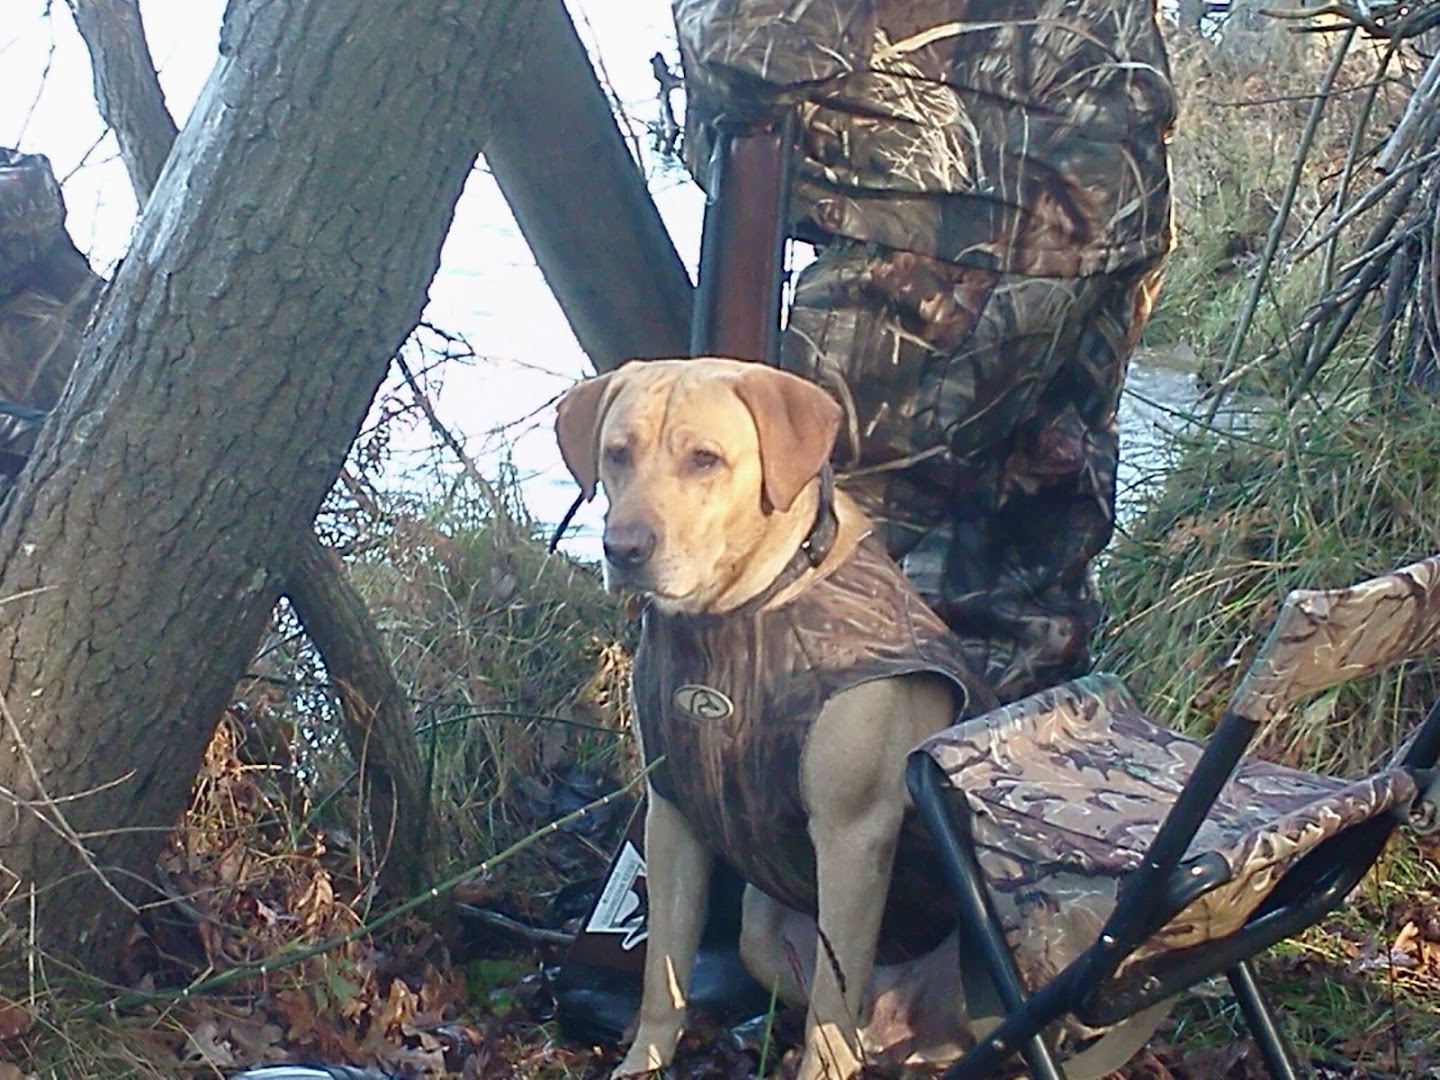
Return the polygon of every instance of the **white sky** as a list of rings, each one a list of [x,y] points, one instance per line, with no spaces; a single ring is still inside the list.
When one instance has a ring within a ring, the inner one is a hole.
[[[477,457],[484,459],[500,447],[495,428],[532,417],[504,434],[525,477],[525,498],[539,519],[555,520],[575,492],[555,454],[551,412],[536,412],[588,367],[489,175],[477,171],[462,198],[431,294],[430,321],[465,336],[486,360],[472,366],[455,365],[446,375],[439,411]],[[94,104],[88,56],[65,6],[57,0],[0,0],[0,145],[48,155],[65,191],[71,234],[99,271],[107,275],[124,252],[135,217],[135,204],[112,137],[105,134]],[[675,59],[668,0],[566,0],[582,37],[600,60],[627,112],[640,119],[656,115],[656,89],[648,58],[658,50]],[[224,0],[140,0],[142,15],[170,110],[182,125],[213,64]],[[694,267],[702,206],[697,188],[674,172],[652,178],[652,189],[684,259]],[[599,514],[591,507],[580,523],[593,525]],[[416,432],[415,444],[429,444],[428,432]]]

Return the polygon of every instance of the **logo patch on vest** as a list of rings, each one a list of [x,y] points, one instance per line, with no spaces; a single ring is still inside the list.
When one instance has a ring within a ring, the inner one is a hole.
[[[731,700],[723,693],[713,688],[698,684],[687,684],[681,686],[674,691],[672,698],[674,705],[684,714],[695,720],[708,721],[724,719],[734,713],[734,706]]]

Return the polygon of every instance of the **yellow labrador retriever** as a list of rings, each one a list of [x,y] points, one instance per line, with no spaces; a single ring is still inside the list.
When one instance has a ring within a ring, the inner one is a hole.
[[[800,1078],[845,1078],[856,1072],[870,1042],[861,1013],[895,1012],[884,1004],[885,979],[871,979],[877,960],[906,960],[908,994],[947,1016],[950,1041],[962,1015],[955,953],[938,947],[950,929],[925,864],[907,859],[905,754],[919,740],[953,722],[958,711],[991,706],[986,688],[967,674],[958,642],[920,600],[874,539],[859,507],[831,485],[827,464],[841,420],[841,409],[823,390],[800,378],[760,364],[706,358],[631,362],[616,372],[579,383],[560,400],[556,432],[564,461],[588,498],[602,485],[609,501],[603,539],[607,580],[613,588],[638,590],[649,597],[634,674],[636,710],[645,760],[665,759],[650,775],[645,840],[650,908],[646,963],[636,1034],[616,1076],[647,1072],[669,1065],[681,1032],[690,970],[702,925],[710,865],[718,853],[747,879],[740,952],[759,982],[808,1003]]]

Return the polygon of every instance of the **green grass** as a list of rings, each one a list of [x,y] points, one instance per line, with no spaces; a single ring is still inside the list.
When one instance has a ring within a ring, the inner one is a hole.
[[[1373,117],[1362,118],[1363,84],[1373,71],[1373,52],[1350,58],[1302,172],[1300,192],[1241,360],[1273,347],[1280,355],[1243,384],[1249,413],[1239,430],[1196,429],[1177,438],[1167,481],[1106,552],[1098,578],[1110,615],[1096,642],[1100,666],[1119,673],[1159,717],[1200,734],[1210,730],[1290,588],[1342,586],[1440,549],[1440,412],[1429,401],[1374,401],[1362,361],[1374,321],[1360,320],[1297,410],[1278,408],[1296,369],[1288,346],[1323,274],[1318,257],[1293,257],[1324,220],[1359,123],[1367,147],[1393,116],[1398,92],[1387,88]],[[629,621],[591,568],[548,554],[510,476],[486,485],[462,481],[424,505],[396,500],[380,517],[343,529],[352,577],[388,638],[398,676],[411,693],[439,823],[442,873],[473,865],[535,827],[535,782],[564,767],[613,778],[633,775],[636,749],[626,733]],[[1179,244],[1146,343],[1190,345],[1211,375],[1224,355],[1293,160],[1321,63],[1258,73],[1228,71],[1200,49],[1184,47],[1174,57],[1183,110],[1174,148]],[[1343,910],[1259,963],[1293,1041],[1308,1054],[1409,1080],[1415,1061],[1440,1059],[1440,871],[1435,846],[1399,838]],[[246,824],[209,807],[217,845],[248,827],[289,839],[273,852],[252,843],[271,875],[307,858],[335,860],[336,907],[367,912],[363,855],[348,855],[345,836],[361,811],[348,780],[355,767],[333,736],[334,704],[316,659],[280,625],[272,659],[288,683],[256,705],[283,738],[306,739],[291,770],[221,775],[243,793],[251,783],[295,815]],[[217,1076],[187,1039],[218,1016],[225,1031],[240,1030],[255,987],[193,1006],[156,1005],[96,1019],[107,991],[92,984],[50,983],[38,968],[34,1028],[21,1039],[0,1037],[0,1055],[45,1078]],[[1261,733],[1259,752],[1297,766],[1354,774],[1370,768],[1411,728],[1440,685],[1440,668],[1431,662],[1374,677],[1323,696]],[[553,1026],[523,1019],[540,960],[513,948],[469,960],[453,977],[465,984],[460,1016],[485,1029],[484,1061],[527,1080],[596,1075],[600,1061],[585,1048],[558,1047]],[[1240,1025],[1224,988],[1184,999],[1162,1037],[1176,1076],[1250,1075],[1221,1069]],[[277,981],[340,1031],[352,986],[375,1009],[393,984],[373,978],[379,955],[404,955],[434,929],[413,923],[398,938],[338,956],[307,984]],[[558,864],[542,845],[478,885],[489,898],[538,916],[558,885],[604,867],[607,844],[571,838],[581,854]],[[421,953],[404,974],[434,996],[445,986],[442,960]],[[277,882],[263,878],[236,892],[254,907]],[[724,1072],[727,1062],[704,1053],[694,1071]],[[235,920],[219,929],[242,935],[267,925]],[[294,889],[310,880],[296,865]]]
[[[1100,580],[1110,617],[1097,642],[1102,665],[1129,678],[1144,700],[1170,721],[1204,731],[1217,719],[1232,686],[1257,649],[1288,589],[1344,586],[1434,552],[1439,547],[1440,491],[1432,480],[1440,466],[1440,414],[1427,404],[1388,413],[1377,410],[1363,390],[1352,388],[1321,407],[1306,405],[1288,414],[1272,404],[1251,415],[1245,434],[1231,437],[1204,429],[1182,438],[1175,470],[1145,511],[1127,526],[1106,557]],[[1393,671],[1324,696],[1303,713],[1262,734],[1262,746],[1287,763],[1352,773],[1368,767],[1414,723],[1436,685],[1435,678]]]

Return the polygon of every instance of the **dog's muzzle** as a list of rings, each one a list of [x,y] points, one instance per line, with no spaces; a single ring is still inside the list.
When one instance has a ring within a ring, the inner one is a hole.
[[[657,536],[653,527],[642,522],[623,522],[605,526],[602,544],[605,558],[612,567],[623,574],[628,574],[640,569],[650,560],[656,550]]]

